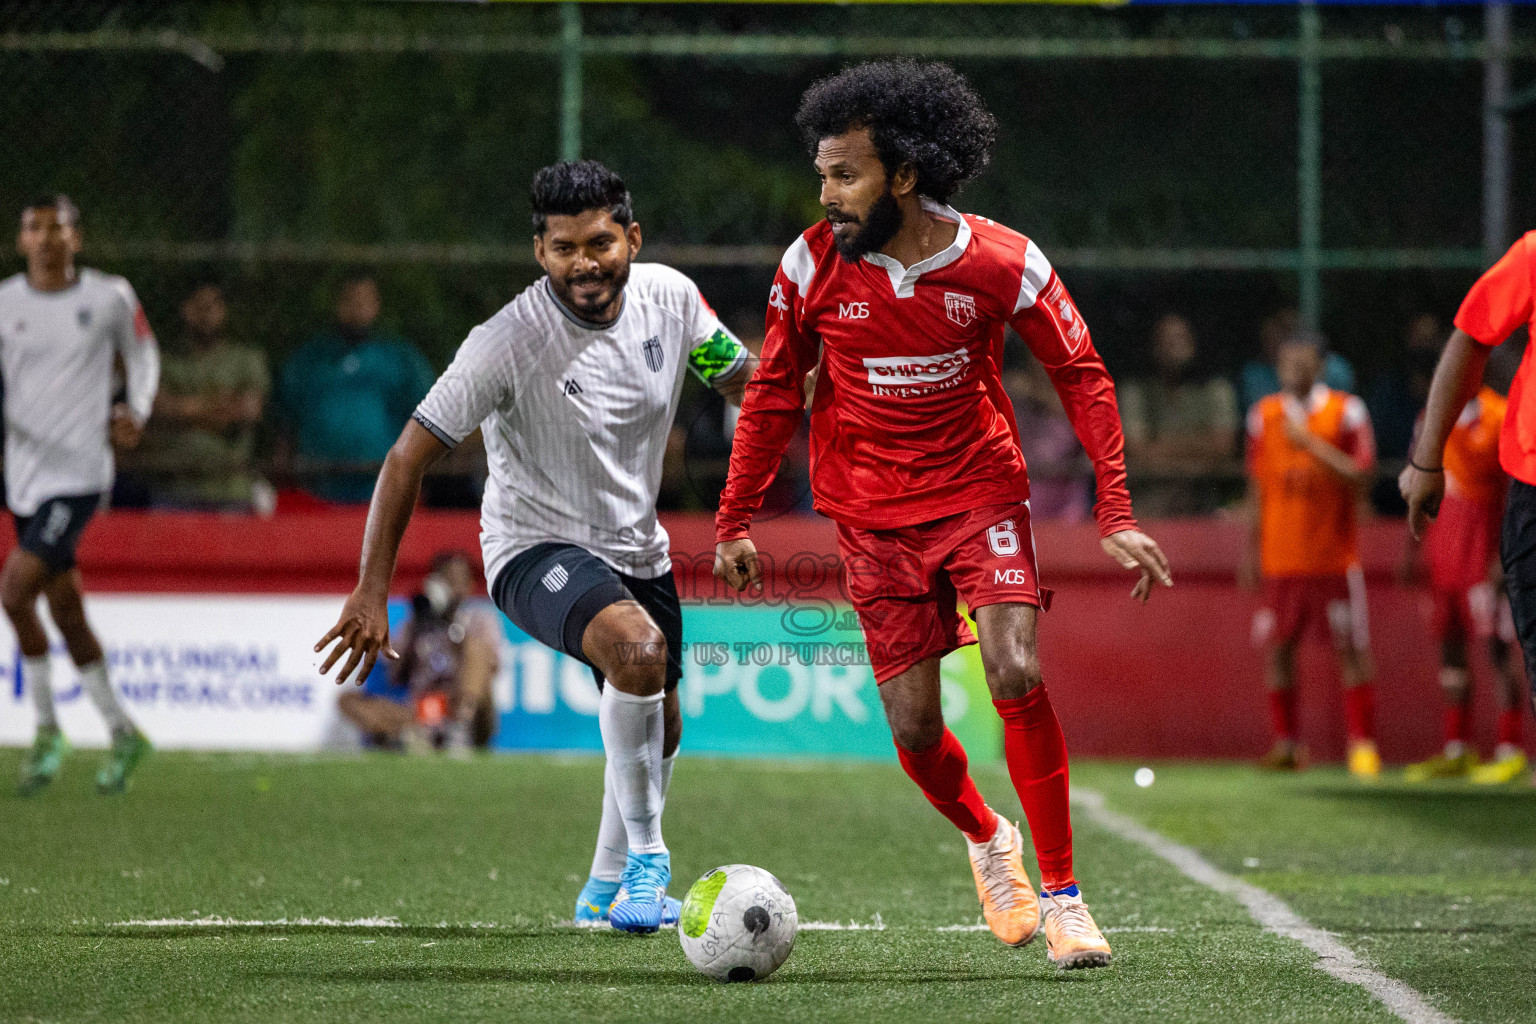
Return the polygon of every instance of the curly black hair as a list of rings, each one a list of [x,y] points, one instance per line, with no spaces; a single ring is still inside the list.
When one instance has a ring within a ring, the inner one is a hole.
[[[874,145],[888,173],[894,173],[905,163],[917,169],[916,192],[943,203],[987,166],[998,124],[965,78],[946,64],[893,59],[855,65],[813,84],[804,95],[794,120],[813,156],[821,139],[868,127]]]
[[[544,235],[549,215],[578,215],[590,209],[606,209],[621,227],[627,228],[633,221],[631,196],[623,180],[600,162],[594,160],[560,161],[540,169],[533,178],[530,199],[535,234]]]

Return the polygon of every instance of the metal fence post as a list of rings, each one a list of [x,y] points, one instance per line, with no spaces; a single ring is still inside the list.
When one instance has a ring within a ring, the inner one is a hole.
[[[1509,143],[1510,70],[1509,65],[1510,28],[1510,8],[1504,0],[1491,0],[1485,7],[1485,66],[1484,70],[1482,240],[1487,263],[1491,265],[1502,256],[1508,244],[1508,224],[1511,181]]]
[[[562,3],[560,145],[561,160],[580,160],[582,144],[583,64],[583,41],[580,5],[573,0]]]
[[[1297,171],[1298,198],[1298,272],[1299,311],[1302,324],[1313,331],[1319,329],[1321,309],[1321,145],[1322,141],[1321,104],[1320,16],[1313,0],[1304,0],[1299,8],[1298,91],[1298,148]]]

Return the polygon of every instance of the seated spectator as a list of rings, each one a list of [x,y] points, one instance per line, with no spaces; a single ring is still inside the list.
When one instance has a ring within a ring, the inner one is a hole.
[[[1234,389],[1224,377],[1199,375],[1197,340],[1187,319],[1168,313],[1154,327],[1152,348],[1153,376],[1130,379],[1119,389],[1129,471],[1150,477],[1135,484],[1134,499],[1137,512],[1150,517],[1210,514],[1221,505],[1221,483],[1196,478],[1203,473],[1217,473],[1228,468],[1235,451],[1239,420]]]
[[[419,593],[412,600],[412,615],[399,627],[394,645],[400,656],[398,662],[380,658],[361,690],[348,690],[338,699],[338,709],[372,744],[421,751],[439,748],[460,754],[487,746],[497,724],[491,689],[498,667],[501,632],[495,613],[484,605],[466,604],[477,574],[470,556],[460,551],[439,553]]]
[[[1002,377],[1004,388],[1012,403],[1021,447],[1029,473],[1031,518],[1036,521],[1085,522],[1090,519],[1093,491],[1091,466],[1049,377],[1037,360],[1026,354],[1015,360],[1010,346],[1005,351],[1005,367]]]
[[[351,276],[342,283],[335,306],[335,324],[315,334],[288,359],[281,374],[280,400],[296,441],[297,466],[304,488],[319,498],[340,503],[366,503],[370,498],[378,467],[435,377],[431,366],[415,345],[375,327],[382,306],[378,286],[371,276]]]
[[[221,285],[209,282],[197,286],[180,307],[183,326],[182,345],[164,350],[159,389],[142,448],[141,466],[153,482],[154,504],[175,507],[249,511],[259,498],[270,508],[270,488],[257,475],[254,463],[256,426],[262,416],[271,381],[264,351],[232,342],[227,332],[227,308]]]
[[[1244,413],[1261,398],[1279,392],[1280,384],[1276,363],[1279,346],[1287,338],[1296,334],[1300,328],[1300,315],[1295,309],[1284,309],[1272,313],[1261,322],[1260,329],[1261,358],[1246,362],[1239,372],[1239,389]],[[1355,393],[1356,375],[1352,365],[1340,353],[1329,351],[1325,359],[1322,380],[1329,388],[1346,393]]]
[[[1366,390],[1364,396],[1375,430],[1379,456],[1403,459],[1407,455],[1419,413],[1427,399],[1430,381],[1448,333],[1435,315],[1424,312],[1410,320],[1405,331],[1404,348],[1401,358],[1393,360],[1392,368],[1376,378]]]

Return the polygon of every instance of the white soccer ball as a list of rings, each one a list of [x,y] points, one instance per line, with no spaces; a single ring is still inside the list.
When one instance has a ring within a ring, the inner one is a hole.
[[[792,951],[798,928],[798,915],[794,900],[775,876],[762,868],[737,864],[720,867],[705,874],[691,887],[683,902],[677,929],[684,954],[704,974],[720,982],[747,982],[767,977],[783,964]]]

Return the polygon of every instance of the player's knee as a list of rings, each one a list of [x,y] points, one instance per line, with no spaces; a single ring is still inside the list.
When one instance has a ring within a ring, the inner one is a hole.
[[[608,653],[609,666],[602,666],[606,678],[621,691],[638,696],[648,696],[664,692],[666,678],[667,646],[664,635],[652,625],[629,630],[622,639],[616,641],[613,650]]]
[[[999,660],[996,664],[987,666],[985,670],[987,684],[994,699],[999,700],[1017,699],[1024,696],[1042,684],[1043,678],[1039,660],[1033,651],[1023,651],[1016,655]]]
[[[907,751],[917,753],[931,748],[942,740],[945,725],[942,715],[916,711],[891,714],[888,710],[888,719],[894,741]]]

